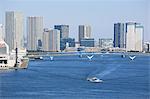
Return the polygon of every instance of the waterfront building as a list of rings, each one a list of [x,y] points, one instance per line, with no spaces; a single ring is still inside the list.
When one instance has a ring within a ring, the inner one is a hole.
[[[126,51],[139,51],[139,52],[143,51],[143,38],[144,28],[141,24],[137,23],[128,22],[130,23],[126,23]]]
[[[79,25],[79,42],[81,43],[82,38],[83,39],[87,39],[91,38],[91,26],[89,25]]]
[[[60,30],[60,36],[61,40],[63,38],[69,38],[69,25],[54,25],[54,29]]]
[[[23,39],[23,35],[24,31],[23,33],[24,29],[23,31],[24,23],[23,14],[22,12],[8,11],[5,13],[5,33],[6,31],[5,38],[6,36],[5,40],[9,47],[9,50],[15,49],[16,47],[21,48],[23,48],[23,42],[24,44]]]
[[[59,52],[60,50],[60,31],[56,29],[48,30],[49,29],[44,29],[43,38],[43,51]]]
[[[150,52],[150,42],[144,42],[144,51],[146,52]]]
[[[43,17],[39,16],[31,16],[27,17],[27,49],[30,50],[34,51],[35,50],[41,50],[42,46],[42,41],[43,27]]]
[[[85,39],[81,39],[80,44],[80,46],[89,47],[94,47],[95,45],[95,43],[94,38],[83,38]]]
[[[125,48],[125,27],[124,23],[115,23],[114,26],[114,47]]]
[[[75,39],[73,38],[63,38],[62,40],[61,38],[60,45],[60,49],[61,51],[65,49],[67,46],[70,47],[75,47]]]
[[[4,41],[5,38],[5,34],[4,27],[1,23],[0,25],[0,40],[3,39]]]
[[[113,40],[110,38],[103,38],[99,39],[99,47],[102,48],[112,48],[113,46]]]

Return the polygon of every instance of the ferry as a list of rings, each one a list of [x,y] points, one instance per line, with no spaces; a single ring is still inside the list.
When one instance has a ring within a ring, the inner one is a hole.
[[[15,64],[15,60],[11,59],[10,59],[8,55],[0,55],[0,70],[7,70],[5,69],[13,68]]]
[[[0,40],[0,70],[13,69],[17,69],[21,68],[22,69],[26,69],[28,65],[29,59],[26,55],[27,53],[26,49],[19,49],[15,48],[17,49],[17,53],[16,50],[12,50],[10,53],[9,48],[9,47],[4,40]]]

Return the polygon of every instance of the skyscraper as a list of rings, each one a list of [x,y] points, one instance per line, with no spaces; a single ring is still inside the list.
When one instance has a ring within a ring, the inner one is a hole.
[[[4,41],[5,35],[4,32],[5,34],[4,30],[4,27],[1,23],[0,26],[0,40],[3,39]]]
[[[9,49],[11,50],[17,48],[15,47],[22,48],[23,46],[23,25],[24,27],[23,13],[19,12],[9,11],[5,13],[5,25],[6,39],[5,39],[7,44],[9,45]]]
[[[39,16],[29,16],[31,17],[27,17],[27,49],[30,50],[40,50],[42,47],[42,41],[43,27],[43,17]]]
[[[91,38],[91,26],[89,25],[79,25],[79,42],[83,39],[87,39]]]
[[[124,23],[118,23],[114,24],[114,47],[125,48],[125,28]]]
[[[44,29],[43,38],[43,50],[46,51],[50,51],[55,52],[60,51],[60,31],[56,29],[48,30],[49,29]]]
[[[141,51],[139,52],[143,51],[143,37],[144,29],[142,25],[138,23],[134,23],[130,22],[128,23],[126,23],[126,36],[127,34],[126,39],[126,50],[129,51]]]
[[[60,30],[60,36],[61,40],[63,38],[69,38],[69,25],[54,25],[54,29]]]

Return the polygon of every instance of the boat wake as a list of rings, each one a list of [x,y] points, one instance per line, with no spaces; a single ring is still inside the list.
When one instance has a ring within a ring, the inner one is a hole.
[[[119,66],[120,68],[120,65],[118,65],[112,68],[109,68],[97,74],[94,74],[97,76],[101,78],[112,73],[112,72],[116,71]]]
[[[102,79],[106,76],[112,73],[117,70],[118,67],[119,69],[120,65],[116,65],[118,66],[113,66],[109,67],[102,71],[101,72],[100,68],[96,69],[97,70],[93,72],[88,75],[88,77],[97,77],[101,79]]]

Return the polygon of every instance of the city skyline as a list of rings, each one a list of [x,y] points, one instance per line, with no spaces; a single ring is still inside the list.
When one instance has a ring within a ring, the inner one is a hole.
[[[92,31],[92,38],[93,36],[97,42],[99,38],[103,38],[107,37],[109,38],[113,38],[113,27],[114,23],[120,22],[123,23],[130,22],[134,22],[141,23],[144,27],[144,39],[145,41],[150,40],[149,38],[150,34],[148,31],[150,31],[149,27],[148,29],[149,21],[150,21],[148,17],[150,16],[149,10],[150,10],[149,4],[149,0],[121,0],[123,1],[115,0],[83,0],[79,1],[79,0],[75,1],[75,0],[70,1],[66,0],[55,0],[57,1],[51,0],[37,0],[35,4],[35,0],[21,0],[23,1],[15,0],[4,0],[6,1],[1,1],[0,6],[0,24],[4,24],[5,22],[5,18],[4,16],[6,11],[12,11],[12,10],[16,11],[20,11],[24,13],[25,20],[27,16],[43,16],[44,22],[44,28],[53,28],[54,25],[59,24],[65,24],[69,25],[70,29],[70,32],[69,37],[74,37],[77,41],[78,37],[78,25],[82,24],[86,24],[91,25]],[[26,29],[25,32],[26,34]]]

